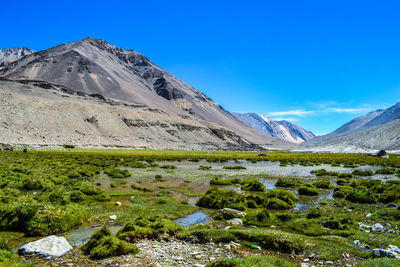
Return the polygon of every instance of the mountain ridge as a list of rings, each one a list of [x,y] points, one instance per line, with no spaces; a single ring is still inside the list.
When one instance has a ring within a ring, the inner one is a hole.
[[[279,121],[275,121],[268,117],[260,114],[252,113],[233,113],[233,115],[246,124],[255,129],[263,133],[266,133],[273,137],[293,143],[298,144],[315,137],[315,136],[312,132],[308,131],[297,125],[284,120]]]
[[[144,105],[154,109],[160,109],[166,112],[185,116],[191,119],[207,121],[218,124],[256,144],[272,147],[291,146],[283,141],[271,137],[265,134],[260,133],[244,124],[206,95],[180,80],[159,67],[144,56],[131,49],[127,50],[114,46],[103,40],[91,38],[86,38],[79,41],[63,44],[41,51],[32,53],[6,65],[0,72],[0,76],[12,80],[36,80],[43,81],[64,86],[72,90],[90,94],[98,94],[110,98],[136,105]]]
[[[4,67],[5,65],[10,63],[20,58],[33,53],[36,52],[27,47],[21,47],[19,48],[6,48],[0,49],[0,68]]]

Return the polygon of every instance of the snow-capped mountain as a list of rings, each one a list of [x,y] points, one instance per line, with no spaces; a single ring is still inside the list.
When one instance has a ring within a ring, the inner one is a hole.
[[[27,55],[34,53],[35,51],[32,50],[26,47],[22,47],[24,48],[8,48],[0,49],[0,67],[5,65],[6,64],[14,61]]]
[[[284,120],[279,121],[275,121],[268,117],[263,115],[259,115],[254,113],[233,113],[237,118],[247,125],[261,132],[285,141],[298,144],[311,139],[315,137],[315,136],[312,132],[308,131],[297,125]]]

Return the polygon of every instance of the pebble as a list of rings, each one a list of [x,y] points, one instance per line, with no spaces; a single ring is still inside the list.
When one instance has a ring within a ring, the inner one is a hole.
[[[141,251],[135,256],[127,255],[124,263],[133,264],[130,266],[140,266],[137,264],[139,260],[143,265],[141,266],[157,266],[158,264],[161,266],[191,266],[204,267],[207,263],[216,259],[228,257],[235,257],[236,253],[230,249],[232,248],[239,247],[240,243],[233,242],[222,245],[220,249],[218,244],[211,243],[201,244],[190,243],[174,239],[168,242],[143,239],[137,242],[136,245]],[[148,262],[142,262],[145,258]]]

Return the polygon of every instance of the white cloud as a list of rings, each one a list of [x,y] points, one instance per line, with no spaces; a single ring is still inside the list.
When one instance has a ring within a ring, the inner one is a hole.
[[[328,112],[343,113],[358,113],[368,111],[368,109],[364,108],[328,108],[324,110],[324,112]]]
[[[271,112],[270,111],[269,116],[285,116],[290,115],[299,116],[303,116],[307,115],[312,114],[316,111],[297,110],[289,110],[291,111],[287,111]]]
[[[274,117],[280,116],[278,117],[285,116],[298,116],[302,117],[315,114],[318,113],[360,113],[365,112],[370,110],[371,109],[363,108],[351,108],[331,107],[321,109],[317,110],[304,110],[298,109],[294,110],[282,111],[272,112],[268,113],[268,116],[272,117],[276,120],[278,120]],[[285,120],[289,120],[289,117],[288,119],[284,118]],[[290,118],[293,119],[295,118]]]

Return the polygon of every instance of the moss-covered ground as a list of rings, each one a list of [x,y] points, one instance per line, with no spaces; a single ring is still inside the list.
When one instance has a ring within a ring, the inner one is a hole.
[[[340,260],[343,253],[348,253],[358,262],[371,257],[371,253],[354,246],[354,239],[372,247],[385,248],[389,245],[400,246],[399,227],[400,211],[396,206],[400,201],[400,185],[398,181],[400,162],[399,154],[386,159],[360,154],[267,153],[212,151],[168,151],[71,149],[62,151],[0,151],[0,264],[19,263],[19,257],[13,252],[22,242],[53,234],[62,235],[73,228],[94,224],[110,224],[109,215],[116,215],[117,219],[111,222],[124,225],[125,232],[114,235],[108,233],[84,248],[89,257],[96,258],[119,255],[121,251],[136,253],[135,247],[128,245],[126,241],[133,243],[139,238],[159,238],[158,232],[193,242],[237,242],[251,252],[253,246],[260,246],[264,252],[279,253],[274,256],[252,256],[242,259],[229,259],[213,262],[210,266],[293,266],[312,253],[317,261]],[[301,166],[312,167],[314,176],[295,177],[278,175],[265,171],[258,173],[251,168],[252,164],[277,161],[282,168]],[[201,207],[206,214],[216,219],[208,223],[185,227],[175,227],[172,220],[194,212]],[[225,207],[233,208],[247,212],[243,226],[221,227],[229,224],[218,214],[218,209]],[[370,225],[379,222],[393,231],[383,233],[368,233],[359,229],[358,222]],[[319,166],[340,166],[348,171],[326,171]],[[366,266],[375,266],[373,261],[365,261]],[[364,170],[364,166],[372,166],[370,170]],[[386,207],[388,203],[394,203],[393,207]],[[107,247],[115,249],[108,253]]]

